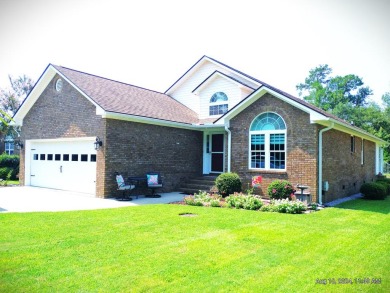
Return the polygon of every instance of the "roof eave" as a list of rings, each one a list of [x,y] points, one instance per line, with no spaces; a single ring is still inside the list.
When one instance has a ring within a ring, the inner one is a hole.
[[[201,124],[186,122],[182,122],[160,119],[149,117],[141,116],[122,113],[106,111],[102,114],[102,118],[113,119],[133,122],[156,125],[160,126],[178,128],[190,130],[196,130],[200,131],[204,129],[222,127],[217,125],[211,124]]]
[[[220,67],[222,67],[229,71],[234,71],[235,74],[246,80],[249,80],[256,85],[259,86],[262,84],[259,80],[255,79],[254,78],[244,74],[241,72],[233,68],[228,66],[225,64],[205,55],[201,58],[188,70],[171,86],[167,89],[164,93],[168,95],[172,93],[186,78],[186,76],[201,66],[206,61],[214,64]]]
[[[326,118],[328,119],[323,119],[313,120],[312,123],[314,123],[328,127],[329,126],[333,123],[333,129],[338,130],[351,135],[359,137],[363,139],[368,140],[380,145],[385,145],[389,144],[385,141],[361,129],[346,123],[343,123],[339,121],[332,118]]]

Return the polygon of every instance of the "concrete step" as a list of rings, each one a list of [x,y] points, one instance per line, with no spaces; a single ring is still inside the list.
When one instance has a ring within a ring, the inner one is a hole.
[[[215,184],[200,183],[194,182],[192,181],[181,185],[182,188],[197,188],[203,190],[208,190]]]

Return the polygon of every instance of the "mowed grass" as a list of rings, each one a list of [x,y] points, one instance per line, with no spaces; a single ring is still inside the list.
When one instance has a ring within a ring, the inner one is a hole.
[[[311,214],[292,215],[239,210],[171,205],[154,205],[105,210],[51,213],[0,213],[0,292],[318,292],[390,292],[390,197],[383,201],[372,201],[358,200]],[[356,283],[357,278],[367,281],[380,280],[380,284]],[[350,279],[354,284],[342,284],[344,278]],[[193,217],[179,215],[183,213],[194,213]]]

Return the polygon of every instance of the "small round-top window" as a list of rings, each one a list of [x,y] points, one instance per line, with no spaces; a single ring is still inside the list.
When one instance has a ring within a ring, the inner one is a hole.
[[[62,79],[57,79],[56,84],[55,82],[55,87],[56,91],[60,92],[61,91],[63,86],[63,82]]]

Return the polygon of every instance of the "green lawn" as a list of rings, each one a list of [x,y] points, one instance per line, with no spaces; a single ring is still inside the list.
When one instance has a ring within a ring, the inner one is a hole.
[[[173,205],[154,205],[105,210],[49,213],[0,213],[0,292],[318,292],[390,292],[390,198],[384,201],[372,201],[358,200],[311,214],[293,215],[240,210]],[[180,213],[195,213],[196,217],[183,217]],[[364,284],[376,280],[381,284]],[[340,284],[350,280],[355,284]],[[317,284],[325,280],[327,285]]]
[[[19,180],[5,180],[0,182],[0,186],[5,185],[9,185],[7,186],[12,185],[19,185]]]

